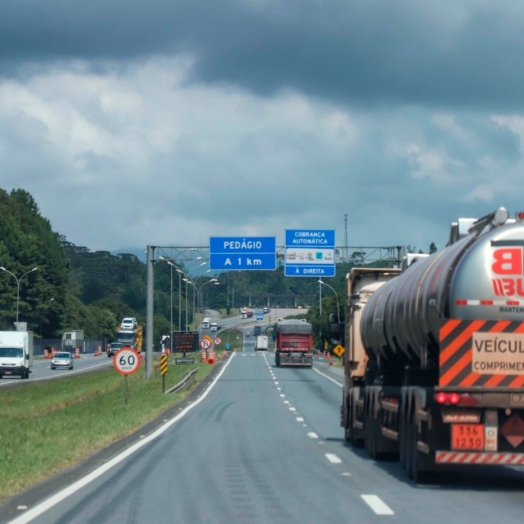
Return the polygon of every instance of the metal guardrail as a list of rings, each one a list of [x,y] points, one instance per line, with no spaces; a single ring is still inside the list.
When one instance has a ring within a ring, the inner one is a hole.
[[[167,393],[172,393],[180,391],[183,391],[188,388],[195,383],[196,379],[195,377],[198,370],[198,368],[195,368],[188,373],[187,373],[183,379],[175,385],[169,389],[164,392]]]

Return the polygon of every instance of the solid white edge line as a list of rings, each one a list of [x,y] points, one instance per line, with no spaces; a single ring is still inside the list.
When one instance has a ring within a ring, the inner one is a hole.
[[[72,495],[93,481],[118,464],[148,443],[158,437],[206,398],[209,393],[221,377],[236,354],[234,352],[226,364],[203,394],[168,422],[143,439],[139,441],[109,461],[92,472],[38,505],[22,515],[9,522],[8,524],[26,524],[42,514],[63,500]]]
[[[361,495],[361,497],[368,506],[372,509],[375,514],[380,515],[395,515],[392,509],[386,504],[376,495]]]
[[[28,382],[23,383],[30,383],[40,381],[51,380],[53,379],[66,377],[78,374],[84,372],[88,370],[92,370],[107,365],[109,369],[109,362],[106,362],[92,366],[80,369],[74,370],[64,370],[67,372],[61,375],[44,377],[36,378],[30,378]],[[18,379],[17,381],[12,381],[8,380],[0,385],[7,385],[13,382],[17,382],[22,379]]]
[[[343,387],[343,385],[327,375],[319,371],[315,368],[313,366],[313,370],[317,373],[321,375],[334,383],[340,387]]]

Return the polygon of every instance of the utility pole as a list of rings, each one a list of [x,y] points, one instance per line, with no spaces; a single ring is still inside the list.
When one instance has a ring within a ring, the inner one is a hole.
[[[348,259],[348,240],[347,221],[348,215],[346,214],[344,215],[345,231],[345,255],[344,253],[345,261],[349,260]]]
[[[154,254],[155,247],[147,245],[147,281],[146,304],[146,355],[144,379],[150,379],[154,378],[153,369],[153,328],[154,306]]]

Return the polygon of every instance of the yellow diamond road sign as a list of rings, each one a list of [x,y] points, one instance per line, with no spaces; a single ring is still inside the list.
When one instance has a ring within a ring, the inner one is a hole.
[[[334,349],[334,353],[338,356],[340,357],[341,356],[344,354],[345,350],[343,346],[339,344]]]

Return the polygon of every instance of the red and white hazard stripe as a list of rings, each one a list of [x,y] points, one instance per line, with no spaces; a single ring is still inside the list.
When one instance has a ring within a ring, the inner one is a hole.
[[[459,464],[509,465],[520,465],[524,464],[524,453],[510,453],[460,452],[436,451],[436,463]]]
[[[524,301],[520,300],[466,300],[460,299],[455,301],[456,306],[519,306],[524,305]]]

